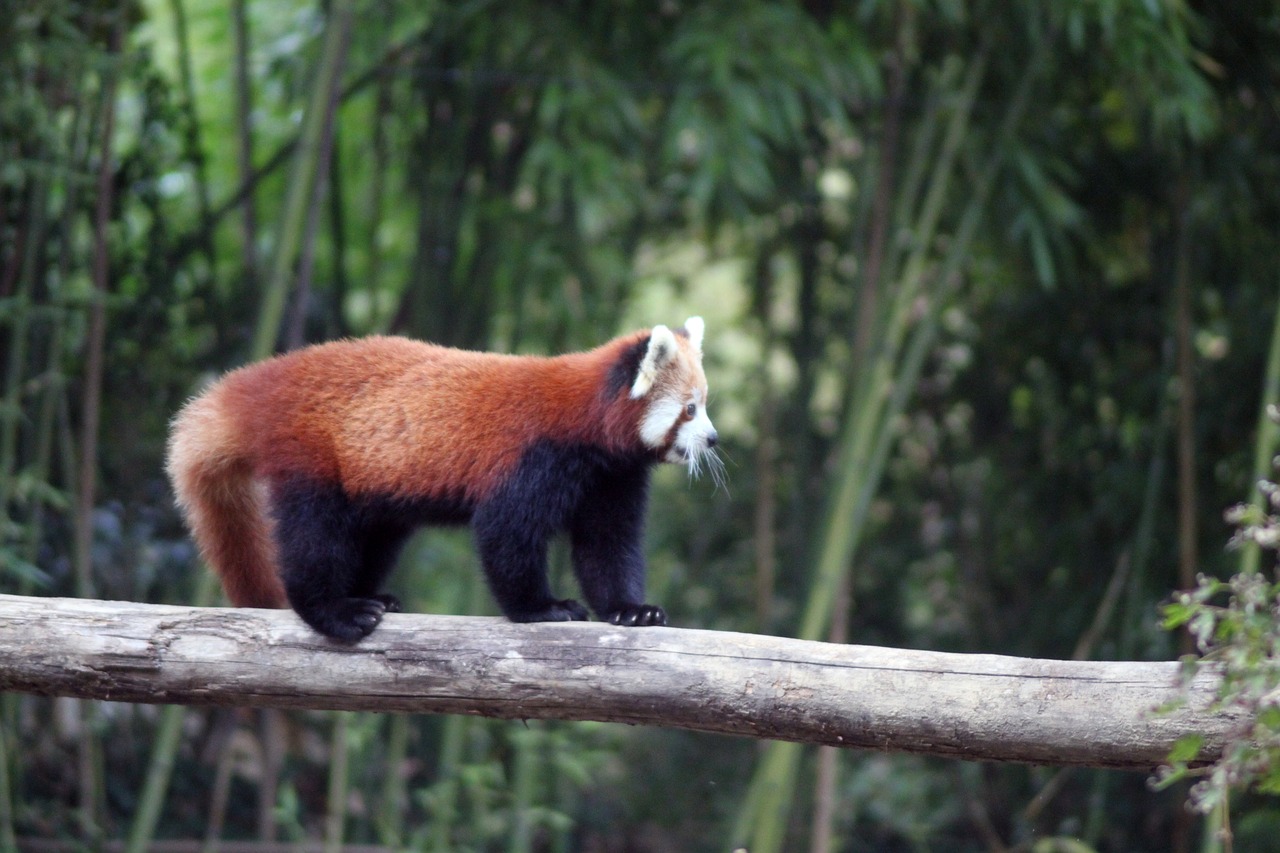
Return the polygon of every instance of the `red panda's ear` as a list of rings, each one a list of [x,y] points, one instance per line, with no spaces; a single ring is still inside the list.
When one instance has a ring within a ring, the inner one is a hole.
[[[642,359],[630,392],[631,399],[643,397],[652,387],[661,369],[677,355],[677,344],[673,332],[666,325],[658,325],[651,330],[648,346]]]
[[[705,325],[703,319],[699,316],[691,316],[684,322],[684,328],[688,335],[689,342],[692,349],[696,352],[701,353],[705,329]]]

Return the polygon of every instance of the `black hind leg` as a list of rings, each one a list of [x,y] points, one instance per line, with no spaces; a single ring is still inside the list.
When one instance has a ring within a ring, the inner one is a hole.
[[[353,596],[370,598],[382,602],[387,612],[400,612],[403,606],[397,597],[380,591],[387,577],[393,568],[411,531],[408,527],[393,524],[367,525],[358,536],[362,565],[352,592]]]
[[[369,634],[379,624],[391,601],[373,597],[354,510],[340,489],[326,484],[294,480],[274,485],[272,499],[276,523],[276,535],[282,578],[290,604],[303,620],[320,633],[342,642],[352,643]]]

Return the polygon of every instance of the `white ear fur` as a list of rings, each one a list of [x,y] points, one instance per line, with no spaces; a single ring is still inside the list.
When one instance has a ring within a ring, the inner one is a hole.
[[[656,379],[661,368],[673,359],[677,352],[677,345],[673,332],[666,325],[658,325],[651,330],[649,344],[638,370],[636,378],[631,388],[630,395],[632,399],[642,397],[650,390]]]
[[[701,353],[705,329],[705,324],[703,320],[700,316],[692,316],[685,321],[684,327],[688,334],[690,345],[697,352]]]

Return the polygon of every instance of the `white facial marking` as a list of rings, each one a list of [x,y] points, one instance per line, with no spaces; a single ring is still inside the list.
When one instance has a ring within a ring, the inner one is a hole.
[[[641,440],[649,447],[658,448],[663,446],[670,431],[680,417],[685,404],[678,398],[672,395],[666,395],[652,402],[646,411],[640,427]]]

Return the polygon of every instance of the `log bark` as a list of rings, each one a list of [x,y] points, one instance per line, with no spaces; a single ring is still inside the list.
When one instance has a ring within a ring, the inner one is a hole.
[[[1180,735],[1204,734],[1203,760],[1216,759],[1226,739],[1241,732],[1248,721],[1213,706],[1219,676],[1206,666],[1183,692],[1175,662],[1091,662],[1044,660],[811,642],[769,636],[668,628],[620,628],[598,623],[514,624],[495,618],[391,614],[373,634],[355,646],[337,645],[310,630],[290,611],[201,608],[0,595],[0,690],[129,702],[467,714],[506,718],[592,720],[677,727],[707,732],[982,760],[1139,769],[1157,767]],[[1180,708],[1158,714],[1155,708],[1183,697]]]

